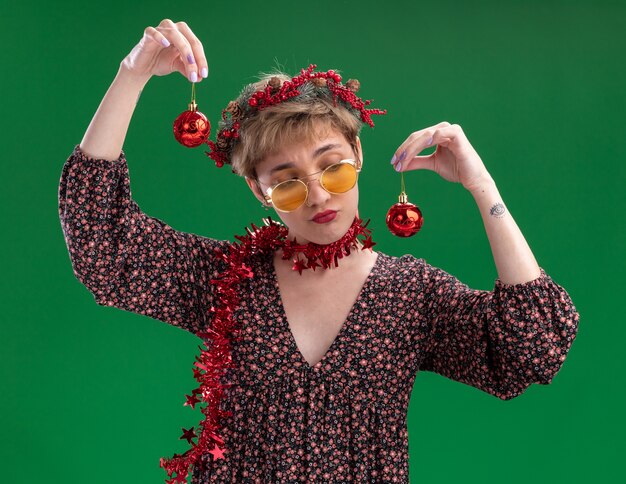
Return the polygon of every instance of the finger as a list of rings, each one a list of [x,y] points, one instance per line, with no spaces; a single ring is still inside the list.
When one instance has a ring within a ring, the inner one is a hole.
[[[435,172],[435,159],[437,155],[436,151],[428,155],[415,156],[407,161],[401,162],[400,169],[396,171],[408,171],[420,169],[427,169]],[[452,141],[448,138],[443,138],[439,137],[436,142],[433,139],[433,144],[445,146]]]
[[[447,138],[450,141],[459,141],[464,133],[461,128],[458,124],[454,124],[449,126],[437,129],[433,139],[442,141]],[[436,141],[432,141],[437,144],[443,144]]]
[[[167,38],[163,34],[153,27],[149,26],[144,30],[144,35],[148,38],[157,43],[160,47],[165,48],[171,45]]]
[[[417,153],[421,152],[423,148],[420,142],[429,133],[424,133],[421,138],[417,139],[413,143],[407,147],[405,161],[401,162],[398,169],[398,162],[395,167],[397,171],[407,171],[417,169],[425,169],[434,170],[434,162],[437,152],[434,152],[429,155],[421,156],[417,156]],[[435,129],[431,137],[425,142],[433,145],[437,145],[453,149],[452,145],[458,145],[462,131],[459,125],[450,125]]]
[[[178,22],[178,29],[185,35],[193,50],[196,64],[201,75],[204,78],[208,77],[208,64],[202,43],[200,41],[190,28],[185,22]]]
[[[401,144],[392,157],[391,164],[396,168],[398,163],[404,162],[406,160],[410,159],[427,147],[432,145],[434,142],[431,138],[437,129],[441,127],[450,126],[450,123],[446,122],[441,122],[436,125],[414,132]],[[416,148],[422,146],[419,150],[415,151]]]
[[[167,18],[161,23],[165,25],[157,27],[157,28],[177,50],[182,61],[182,64],[177,64],[184,69],[185,76],[192,82],[197,82],[197,67],[193,55],[193,51],[190,44],[185,36],[178,30],[177,25]]]

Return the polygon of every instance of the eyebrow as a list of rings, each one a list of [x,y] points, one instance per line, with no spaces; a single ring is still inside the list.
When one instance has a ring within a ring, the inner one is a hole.
[[[317,148],[312,154],[312,158],[317,158],[322,154],[326,152],[337,148],[341,148],[341,145],[336,143],[330,143]],[[273,168],[270,172],[270,176],[279,171],[284,169],[291,168],[295,166],[293,162],[285,162]]]

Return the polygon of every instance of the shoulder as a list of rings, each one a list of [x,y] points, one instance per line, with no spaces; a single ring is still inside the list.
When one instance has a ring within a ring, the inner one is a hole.
[[[230,241],[204,236],[189,232],[175,231],[180,243],[177,250],[185,251],[187,255],[187,260],[189,263],[199,265],[199,267],[207,267],[214,271],[223,271],[228,265],[225,259],[230,253],[229,247],[231,243]]]
[[[379,251],[377,251],[379,257],[384,265],[393,267],[394,269],[403,270],[407,270],[417,268],[422,266],[427,263],[423,258],[419,258],[411,254],[405,254],[401,256],[396,256],[392,255]]]
[[[198,250],[206,255],[211,255],[217,249],[224,251],[226,251],[231,242],[227,240],[223,240],[205,236],[189,232],[176,231],[183,243],[192,249]]]
[[[406,254],[399,256],[390,255],[383,252],[378,251],[378,264],[380,268],[380,273],[389,278],[415,281],[421,277],[427,265],[426,261],[411,254]]]

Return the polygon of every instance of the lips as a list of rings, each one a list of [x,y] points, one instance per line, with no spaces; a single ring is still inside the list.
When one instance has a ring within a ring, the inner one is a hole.
[[[315,222],[320,223],[331,221],[330,220],[334,219],[335,215],[337,212],[333,210],[326,210],[317,214],[311,219]]]

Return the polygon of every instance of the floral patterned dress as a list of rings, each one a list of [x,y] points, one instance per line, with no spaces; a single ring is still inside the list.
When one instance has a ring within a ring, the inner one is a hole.
[[[567,292],[542,270],[538,279],[510,286],[496,279],[493,291],[471,289],[453,276],[409,254],[397,257],[380,253],[345,322],[324,357],[313,367],[304,359],[291,332],[281,299],[271,255],[255,256],[251,263],[255,276],[241,285],[241,303],[235,315],[244,336],[232,347],[236,364],[228,380],[233,382],[223,402],[233,415],[223,422],[224,460],[205,455],[206,470],[194,469],[192,482],[409,482],[407,412],[416,372],[429,371],[471,386],[506,401],[520,395],[533,383],[548,385],[560,369],[577,334],[579,315]],[[96,303],[144,315],[195,333],[211,325],[212,287],[210,281],[225,269],[213,253],[214,248],[225,249],[229,242],[177,231],[160,220],[143,213],[131,196],[129,174],[124,150],[116,161],[90,158],[77,145],[63,166],[59,188],[59,215],[74,274],[94,296]]]

